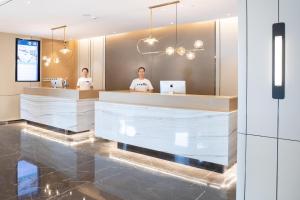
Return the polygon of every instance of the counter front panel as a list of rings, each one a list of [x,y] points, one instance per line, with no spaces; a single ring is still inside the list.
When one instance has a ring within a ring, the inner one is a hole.
[[[237,111],[232,109],[237,105],[230,105],[230,100],[235,101],[236,97],[221,97],[190,95],[167,95],[119,92],[103,92],[100,96],[100,101],[95,103],[95,124],[96,136],[107,139],[144,148],[173,154],[226,166],[230,166],[236,162],[236,142],[237,120]],[[212,105],[217,102],[216,108]],[[199,102],[196,100],[204,100]]]
[[[94,108],[95,110],[94,104],[97,99],[98,101],[99,90],[83,91],[79,90],[59,89],[47,88],[24,88],[24,94],[21,95],[20,100],[21,119],[57,128],[69,131],[75,132],[79,132],[88,131],[94,129],[94,114],[95,116]]]

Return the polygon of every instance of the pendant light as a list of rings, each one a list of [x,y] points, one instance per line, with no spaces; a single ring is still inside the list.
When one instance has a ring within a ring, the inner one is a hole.
[[[164,54],[168,56],[178,55],[180,56],[184,56],[189,60],[193,60],[197,57],[196,56],[195,52],[204,50],[204,43],[202,40],[198,40],[194,41],[193,48],[187,48],[183,46],[178,46],[178,4],[181,2],[179,0],[156,5],[149,7],[150,11],[150,34],[148,37],[144,38],[138,40],[137,45],[137,49],[138,53],[144,56],[145,55],[151,55]],[[176,8],[175,14],[176,18],[175,27],[175,44],[172,46],[168,46],[163,50],[159,50],[144,52],[142,51],[142,47],[139,45],[143,42],[150,46],[152,46],[156,43],[160,41],[154,37],[153,36],[153,17],[152,13],[153,9],[159,8],[167,6],[171,6],[169,5],[175,5],[175,10]]]
[[[67,27],[66,26],[62,28],[64,28],[64,46],[60,51],[60,53],[65,54],[67,54],[71,52],[71,50],[67,47],[66,34],[66,29]]]
[[[42,56],[44,57],[42,58],[45,63],[43,64],[47,67],[48,67],[52,64],[51,63],[57,64],[61,63],[60,62],[59,56],[58,58],[55,54],[54,56],[54,30],[56,29],[51,29],[51,55],[50,57],[46,56]]]
[[[144,39],[144,42],[151,46],[152,46],[156,43],[158,42],[158,38],[157,40],[154,36],[153,38],[153,31],[152,33],[153,29],[153,21],[152,8],[150,8],[150,33],[149,37],[148,37]]]

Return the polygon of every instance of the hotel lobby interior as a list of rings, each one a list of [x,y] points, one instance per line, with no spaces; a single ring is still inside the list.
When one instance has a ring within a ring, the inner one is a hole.
[[[102,0],[0,0],[0,200],[57,200],[288,200],[299,200],[300,168],[299,102],[300,62],[297,58],[300,31],[299,20],[300,1],[294,0],[115,0],[108,1]]]

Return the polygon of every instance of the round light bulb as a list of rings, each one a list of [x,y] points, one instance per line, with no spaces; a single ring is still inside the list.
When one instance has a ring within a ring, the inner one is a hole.
[[[150,36],[150,37],[147,38],[143,41],[146,43],[151,46],[155,44],[154,43],[158,42],[159,41],[155,38]]]
[[[165,51],[166,54],[170,56],[173,55],[174,55],[175,51],[176,50],[172,47],[167,47]]]
[[[186,53],[186,49],[183,47],[179,47],[176,51],[178,55],[182,56]]]
[[[49,62],[45,62],[44,64],[47,68],[50,64]]]
[[[202,40],[196,40],[194,43],[194,47],[195,49],[199,49],[202,48],[204,44]]]
[[[71,50],[66,47],[65,47],[59,51],[63,54],[67,54],[71,52]]]
[[[191,60],[195,59],[195,53],[190,51],[186,54],[186,58],[189,60]]]
[[[48,57],[47,56],[43,56],[42,59],[43,61],[47,61]]]

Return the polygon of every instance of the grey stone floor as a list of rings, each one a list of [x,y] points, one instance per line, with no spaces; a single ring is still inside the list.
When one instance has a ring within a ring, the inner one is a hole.
[[[91,199],[104,200],[235,200],[235,184],[226,189],[215,188],[187,181],[168,175],[134,166],[111,158],[109,142],[100,140],[92,144],[83,144],[76,147],[72,147],[22,132],[25,125],[22,124],[0,125],[0,200],[11,199],[58,199],[87,200]]]

